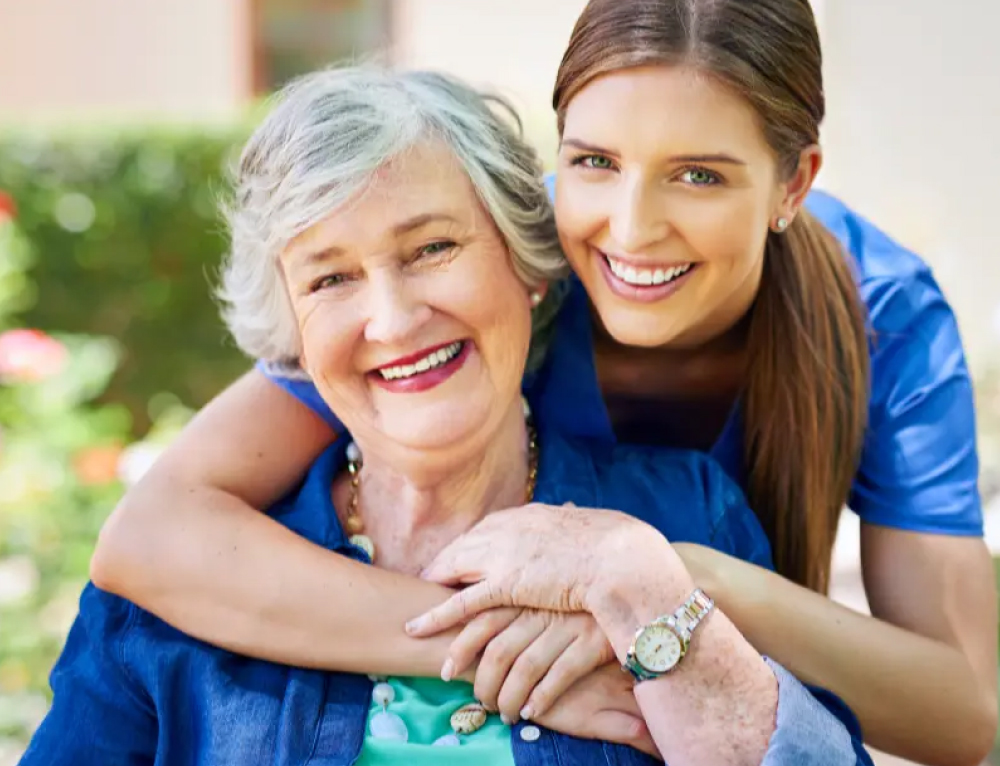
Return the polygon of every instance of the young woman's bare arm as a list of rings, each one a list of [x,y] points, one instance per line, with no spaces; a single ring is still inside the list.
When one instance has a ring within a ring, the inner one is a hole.
[[[744,635],[762,653],[775,659],[804,681],[824,687],[839,695],[857,714],[867,741],[874,747],[917,762],[945,766],[974,766],[981,763],[993,742],[997,724],[997,600],[990,557],[982,539],[917,533],[864,524],[862,528],[862,559],[867,595],[875,618],[862,615],[770,572],[699,546],[676,546],[696,581],[712,594]]]
[[[406,636],[402,627],[408,618],[440,602],[449,592],[438,586],[363,565],[312,544],[255,509],[267,507],[293,487],[317,455],[334,440],[334,433],[317,415],[255,370],[243,377],[197,415],[145,477],[126,494],[104,527],[90,569],[95,585],[133,601],[191,635],[224,648],[283,663],[348,671],[437,675],[446,656],[447,640],[417,641]]]

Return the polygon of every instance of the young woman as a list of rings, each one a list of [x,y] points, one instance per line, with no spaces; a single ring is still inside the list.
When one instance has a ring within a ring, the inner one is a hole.
[[[926,763],[977,764],[989,748],[996,726],[996,600],[981,526],[971,386],[954,317],[925,265],[836,201],[808,192],[822,161],[817,136],[824,110],[819,39],[807,0],[595,0],[583,11],[560,68],[554,98],[562,138],[554,197],[561,241],[578,278],[560,314],[550,357],[528,386],[539,421],[577,435],[701,448],[711,453],[745,488],[772,541],[778,576],[700,548],[677,547],[689,568],[753,644],[804,680],[837,692],[856,711],[871,745]],[[336,435],[307,382],[286,380],[281,387],[254,371],[201,412],[152,472],[124,498],[105,531],[92,568],[95,582],[148,608],[196,636],[247,653],[301,665],[396,672],[410,584],[398,581],[371,611],[369,575],[288,532],[259,512],[295,484],[303,470]],[[862,563],[873,618],[857,615],[825,598],[839,509],[846,503],[862,517]],[[450,659],[459,663],[492,632],[473,620],[478,636],[461,638]],[[442,660],[427,651],[413,657],[407,672],[434,674]],[[528,703],[537,713],[555,693],[551,687],[533,692]],[[495,679],[481,696],[493,697],[501,682]]]

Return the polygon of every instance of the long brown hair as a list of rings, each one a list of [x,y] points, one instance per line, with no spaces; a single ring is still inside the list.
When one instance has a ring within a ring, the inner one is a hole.
[[[777,570],[789,579],[826,593],[838,520],[856,473],[867,424],[870,362],[866,315],[849,260],[834,238],[803,209],[784,234],[769,233],[765,246],[763,276],[749,322],[748,375],[742,396],[749,499],[771,541]],[[620,69],[648,65],[684,65],[710,75],[746,100],[754,109],[783,175],[793,176],[803,150],[816,143],[825,109],[818,32],[808,0],[591,0],[578,21],[559,69],[553,99],[561,136],[567,105],[594,78]]]

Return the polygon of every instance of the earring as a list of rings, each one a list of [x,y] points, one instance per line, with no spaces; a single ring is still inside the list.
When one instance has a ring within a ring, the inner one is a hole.
[[[790,222],[785,218],[780,216],[775,223],[775,230],[779,233],[783,233],[787,228]]]
[[[539,306],[542,301],[543,297],[541,293],[535,291],[530,294],[530,301],[533,308]]]

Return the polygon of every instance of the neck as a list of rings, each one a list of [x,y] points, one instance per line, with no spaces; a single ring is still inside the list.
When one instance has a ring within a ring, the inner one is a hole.
[[[519,398],[503,416],[498,426],[472,438],[460,448],[438,455],[382,455],[359,444],[364,458],[359,489],[359,512],[379,551],[379,564],[390,568],[417,571],[442,547],[492,511],[524,504],[529,468],[527,429]]]
[[[734,395],[741,386],[745,373],[750,312],[724,332],[695,345],[672,343],[654,348],[624,346],[613,339],[595,316],[594,323],[596,361],[602,388],[605,393],[671,399],[690,395],[697,398]]]

